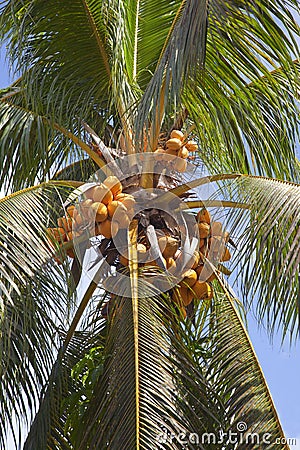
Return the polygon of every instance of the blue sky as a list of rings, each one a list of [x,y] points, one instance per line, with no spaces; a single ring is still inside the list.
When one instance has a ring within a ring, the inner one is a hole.
[[[281,346],[280,336],[275,336],[272,344],[263,328],[258,328],[254,319],[249,316],[249,332],[262,367],[276,406],[284,429],[287,437],[299,439],[297,445],[291,445],[291,450],[300,450],[300,346],[298,342],[290,348],[288,344]],[[11,80],[9,76],[8,69],[5,60],[5,50],[3,47],[0,51],[0,87],[4,87],[8,85]]]

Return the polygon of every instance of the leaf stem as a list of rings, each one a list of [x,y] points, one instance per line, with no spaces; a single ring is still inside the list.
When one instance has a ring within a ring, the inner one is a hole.
[[[132,303],[133,317],[134,331],[133,329],[134,337],[135,370],[135,385],[136,407],[136,449],[140,449],[140,402],[139,393],[140,389],[139,374],[139,329],[138,306],[138,272],[137,249],[138,222],[137,220],[133,220],[129,227],[128,236],[128,242],[129,244],[128,249],[129,261],[130,277],[132,296]]]

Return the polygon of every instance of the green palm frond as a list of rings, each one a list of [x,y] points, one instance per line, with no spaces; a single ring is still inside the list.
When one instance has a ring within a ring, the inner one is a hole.
[[[92,160],[87,158],[88,159],[83,159],[70,164],[57,172],[55,174],[51,179],[54,180],[69,180],[80,181],[84,182],[89,180],[99,168]]]
[[[0,261],[1,315],[0,323],[1,345],[0,433],[2,446],[8,429],[8,424],[12,425],[11,419],[14,415],[19,426],[26,416],[28,422],[37,407],[37,395],[49,375],[57,346],[56,338],[59,327],[64,327],[74,300],[67,288],[72,282],[68,262],[61,266],[53,265],[50,259],[54,252],[47,239],[46,228],[50,226],[60,212],[62,201],[74,187],[74,182],[65,183],[61,181],[38,186],[12,195],[0,200],[0,240],[1,244]],[[59,200],[54,201],[55,195]]]
[[[209,169],[215,172],[232,171],[236,170],[241,172],[280,178],[299,180],[299,168],[297,161],[295,148],[297,136],[297,127],[299,114],[296,100],[299,82],[299,64],[296,60],[288,73],[283,67],[264,76],[259,78],[249,85],[242,82],[233,68],[228,66],[220,59],[218,63],[221,71],[212,73],[207,65],[204,85],[200,79],[193,80],[191,89],[187,89],[183,95],[188,109],[196,126],[200,147],[199,156]]]
[[[97,384],[89,407],[81,423],[81,435],[78,439],[80,449],[91,447],[102,449],[108,441],[111,448],[116,448],[122,443],[123,448],[152,448],[157,444],[158,438],[166,432],[178,434],[179,430],[189,430],[192,424],[202,430],[207,430],[214,421],[214,413],[210,410],[207,402],[206,383],[200,370],[195,368],[189,348],[184,346],[178,337],[181,332],[180,324],[175,322],[170,327],[170,319],[174,311],[170,305],[170,300],[168,296],[164,298],[146,297],[139,298],[137,303],[138,315],[138,346],[134,345],[134,313],[132,299],[117,297],[108,322],[108,332],[105,347],[105,360],[104,371]],[[193,406],[186,403],[187,391],[192,389]],[[177,443],[167,442],[163,448],[179,448]],[[139,289],[144,289],[148,281],[140,279]],[[211,392],[211,397],[217,397],[216,393]]]
[[[57,342],[57,336],[60,328],[64,326],[68,311],[74,301],[63,286],[63,283],[70,283],[63,271],[55,268],[47,271],[41,269],[37,275],[31,280],[27,281],[26,285],[14,283],[18,286],[18,294],[14,292],[10,293],[11,304],[4,301],[1,307],[0,332],[1,336],[0,354],[1,358],[0,375],[1,379],[0,398],[0,448],[6,448],[5,440],[10,429],[18,442],[18,432],[28,426],[38,407],[38,396],[48,377],[55,359],[55,355],[58,349]]]
[[[1,250],[0,257],[1,289],[9,301],[11,291],[18,293],[18,288],[15,284],[15,278],[21,284],[26,282],[27,277],[32,277],[42,266],[47,264],[54,251],[47,237],[47,227],[54,225],[57,218],[62,207],[62,200],[63,196],[67,197],[68,193],[73,190],[77,183],[72,181],[66,182],[54,182],[27,189],[3,198],[0,201],[0,228]],[[55,194],[58,199],[56,203],[53,200]]]
[[[74,448],[73,443],[74,427],[82,414],[81,403],[85,404],[86,400],[83,387],[78,379],[72,376],[72,371],[89,352],[93,348],[98,347],[98,353],[102,354],[106,328],[106,324],[101,315],[94,310],[89,314],[87,308],[89,304],[100,310],[107,296],[105,292],[94,293],[99,284],[92,281],[86,290],[80,302],[71,310],[69,322],[63,321],[56,333],[56,337],[58,350],[56,359],[52,366],[51,372],[39,392],[39,408],[29,429],[24,448],[28,450],[34,450],[35,448],[68,449]],[[73,405],[74,397],[79,403]],[[75,409],[78,414],[73,413]]]
[[[149,117],[149,109],[150,111],[150,122],[156,128],[158,127],[157,120],[158,120],[157,105],[164,111],[170,98],[174,102],[175,110],[180,106],[180,97],[186,79],[192,74],[198,71],[203,72],[206,48],[207,22],[207,3],[203,1],[188,0],[180,3],[164,45],[154,74],[149,84],[146,89],[138,108],[137,112],[136,129],[138,136]],[[169,108],[174,106],[169,104]]]
[[[16,60],[16,69],[25,75],[21,83],[26,89],[27,101],[32,104],[35,111],[58,116],[70,114],[70,108],[78,113],[89,110],[97,103],[99,111],[102,105],[106,108],[108,101],[108,87],[110,82],[109,55],[106,39],[106,32],[101,14],[101,2],[74,1],[70,4],[66,2],[59,5],[59,15],[57,2],[54,0],[46,3],[41,1],[7,2],[1,9],[1,25],[2,35],[9,39],[10,45],[9,51],[12,58]]]
[[[76,332],[69,344],[67,348],[63,351],[64,337],[62,333],[60,337],[62,346],[59,352],[50,375],[44,386],[44,390],[41,396],[39,409],[31,426],[24,446],[24,450],[34,450],[37,448],[48,448],[60,450],[70,450],[76,447],[76,442],[72,441],[75,433],[73,429],[67,431],[70,423],[72,428],[77,421],[80,422],[80,404],[84,410],[86,400],[85,396],[86,392],[83,388],[81,379],[72,375],[72,373],[77,366],[84,363],[86,357],[92,349],[97,348],[99,358],[103,352],[103,347],[105,328],[105,324],[102,319],[93,330],[82,329]],[[74,409],[77,413],[75,418]]]
[[[236,307],[236,298],[232,297],[232,293],[221,280],[219,288],[216,287],[210,323],[211,341],[210,346],[211,358],[207,365],[207,376],[210,383],[219,393],[224,402],[225,413],[222,431],[227,434],[227,439],[229,431],[237,434],[238,438],[243,437],[243,441],[239,444],[239,448],[244,449],[253,448],[249,446],[256,443],[261,444],[263,438],[267,435],[269,443],[265,448],[272,449],[276,439],[282,443],[281,449],[289,449],[288,445],[284,443],[284,434],[268,387],[258,360],[242,319]],[[259,441],[248,440],[252,435],[259,435]],[[245,424],[243,430],[239,429],[240,423]],[[226,434],[224,440],[226,443]]]
[[[299,233],[300,225],[300,185],[272,179],[249,177],[243,177],[231,183],[229,189],[231,198],[246,203],[250,205],[250,215],[239,212],[228,213],[228,225],[232,225],[233,235],[239,235],[238,247],[239,251],[236,257],[236,264],[238,268],[238,279],[241,285],[243,294],[249,303],[257,302],[257,312],[259,317],[265,318],[270,331],[274,331],[277,325],[281,324],[284,336],[289,334],[290,338],[299,333],[299,273],[300,237]]]
[[[6,95],[0,96],[0,161],[4,169],[1,173],[0,182],[7,191],[16,190],[31,186],[37,182],[42,182],[56,177],[58,171],[74,162],[79,167],[83,152],[91,157],[91,168],[96,162],[95,170],[104,163],[98,154],[91,149],[89,137],[85,142],[86,136],[82,136],[81,124],[76,119],[71,127],[76,134],[44,115],[36,112],[25,106],[22,90],[17,90],[13,97],[8,99]],[[82,173],[83,179],[87,177]]]
[[[37,182],[42,182],[48,179],[70,159],[76,160],[81,153],[77,146],[70,140],[59,130],[55,128],[55,124],[44,116],[36,113],[23,105],[22,100],[23,96],[19,93],[11,99],[6,99],[5,95],[0,100],[0,161],[3,168],[1,172],[0,182],[3,190],[4,186],[7,191],[16,190],[31,186]]]

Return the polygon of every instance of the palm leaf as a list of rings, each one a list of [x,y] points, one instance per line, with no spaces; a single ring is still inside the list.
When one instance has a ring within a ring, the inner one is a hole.
[[[0,239],[1,243],[0,262],[1,312],[1,389],[0,432],[2,446],[8,429],[7,424],[12,425],[11,418],[14,414],[19,427],[25,416],[29,421],[37,406],[37,394],[48,376],[52,365],[57,343],[55,339],[59,326],[63,326],[74,299],[69,296],[67,286],[71,284],[70,271],[67,260],[64,266],[53,266],[50,260],[53,253],[46,236],[46,228],[60,211],[62,198],[74,189],[74,182],[54,182],[19,192],[0,200]],[[53,200],[55,193],[59,199],[55,204]]]
[[[17,60],[16,69],[25,75],[21,83],[26,89],[26,99],[35,111],[55,115],[57,119],[61,118],[61,114],[68,114],[74,117],[74,112],[91,110],[92,106],[91,101],[97,98],[103,105],[107,106],[107,95],[110,76],[109,63],[109,50],[106,44],[106,34],[101,13],[101,3],[97,2],[78,1],[67,4],[59,5],[60,14],[57,14],[58,3],[54,0],[46,4],[38,1],[16,2],[9,2],[1,7],[1,25],[2,35],[10,40],[10,54],[12,58]],[[70,114],[70,108],[73,108],[73,114]]]
[[[95,388],[93,398],[84,418],[78,448],[96,447],[101,448],[109,443],[110,448],[118,448],[121,442],[124,448],[152,448],[156,445],[158,437],[164,434],[164,429],[177,434],[179,430],[189,430],[192,424],[203,430],[207,430],[214,421],[213,412],[210,412],[207,402],[206,383],[199,369],[195,370],[193,359],[188,347],[185,347],[180,339],[180,326],[174,322],[174,329],[170,328],[171,307],[169,298],[141,296],[136,302],[138,321],[134,321],[133,301],[129,298],[117,297],[109,319],[107,341],[105,345],[105,361],[104,372]],[[138,288],[140,292],[147,290],[147,281],[140,278]],[[190,398],[193,398],[193,406],[186,402],[188,386],[193,388]],[[167,442],[163,448],[179,448],[176,442]],[[136,341],[134,331],[136,322],[138,324]],[[154,289],[148,286],[149,293]],[[165,304],[165,313],[161,312]],[[183,388],[183,379],[187,382]]]
[[[72,375],[72,370],[90,350],[96,347],[99,349],[103,347],[103,335],[105,325],[103,319],[94,330],[81,329],[76,332],[71,341],[64,350],[60,349],[52,370],[43,390],[40,401],[39,409],[31,426],[24,445],[24,450],[33,450],[37,448],[47,448],[65,450],[70,450],[74,448],[74,444],[70,435],[67,430],[68,428],[67,424],[72,413],[69,406],[73,397],[79,401],[81,398],[81,388],[80,380],[76,380]],[[61,339],[62,347],[64,342],[63,335],[61,335]]]
[[[56,122],[49,119],[44,115],[39,114],[23,105],[22,91],[17,90],[12,99],[8,100],[6,94],[0,98],[0,160],[4,168],[1,174],[0,182],[8,190],[16,190],[30,186],[35,183],[44,181],[55,176],[56,172],[72,161],[77,161],[82,155],[82,151],[89,155],[98,167],[103,166],[104,162],[96,152],[92,150],[90,146],[80,138],[81,128],[79,124],[74,124],[76,135]]]
[[[289,448],[284,439],[284,434],[269,390],[260,365],[243,322],[236,308],[236,299],[232,297],[232,292],[228,290],[225,284],[220,279],[220,286],[225,295],[218,292],[217,287],[212,314],[210,318],[212,340],[210,346],[212,357],[207,367],[209,380],[224,400],[227,424],[223,422],[223,432],[227,434],[230,430],[237,433],[238,438],[243,437],[243,441],[239,444],[239,448],[244,449],[249,448],[249,442],[246,438],[257,433],[261,442],[267,431],[269,435],[269,444],[265,447],[271,449],[276,439],[282,443],[280,448],[285,449]],[[243,430],[239,427],[243,424]]]
[[[230,189],[230,196],[236,200],[250,205],[250,215],[241,212],[228,214],[228,224],[232,225],[233,235],[237,232],[240,236],[238,244],[239,251],[236,258],[236,266],[243,265],[243,270],[238,269],[238,277],[244,297],[250,305],[255,301],[259,317],[265,318],[270,331],[274,331],[277,325],[281,323],[283,331],[283,336],[289,334],[291,339],[294,335],[299,333],[299,276],[300,234],[299,236],[300,218],[299,213],[300,187],[296,184],[263,178],[242,177],[231,184]]]
[[[150,109],[150,120],[155,130],[157,127],[157,113],[156,106],[162,104],[162,111],[166,108],[168,99],[171,98],[176,107],[179,103],[181,94],[185,80],[190,74],[203,69],[206,49],[207,19],[207,3],[190,0],[180,4],[164,46],[154,74],[149,84],[146,89],[138,108],[137,114],[136,127],[137,135],[142,131],[144,125],[148,119]]]
[[[199,78],[194,80],[190,89],[186,90],[184,94],[186,106],[190,112],[197,129],[200,146],[199,156],[210,170],[218,172],[236,170],[240,172],[290,179],[299,179],[299,169],[296,156],[295,145],[297,136],[298,112],[296,101],[299,72],[299,65],[296,61],[288,73],[283,67],[258,79],[249,85],[242,82],[236,72],[220,60],[220,73],[211,73],[207,67],[204,85]]]

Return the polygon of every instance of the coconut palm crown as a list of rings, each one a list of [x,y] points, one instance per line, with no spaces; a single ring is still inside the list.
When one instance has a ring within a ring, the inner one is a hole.
[[[59,2],[55,0],[5,0],[0,5],[0,40],[5,43],[16,82],[0,92],[0,179],[4,197],[0,199],[1,382],[0,389],[0,448],[6,449],[6,436],[11,433],[17,449],[182,449],[272,448],[285,437],[269,390],[247,332],[246,313],[251,308],[272,334],[279,329],[283,338],[293,340],[299,335],[300,173],[296,150],[299,120],[298,102],[299,86],[299,27],[292,16],[299,8],[297,0],[170,1],[160,0],[78,0]],[[235,446],[228,441],[229,432],[237,432],[240,440]],[[227,280],[238,282],[240,301]],[[275,448],[289,449],[285,442]]]

